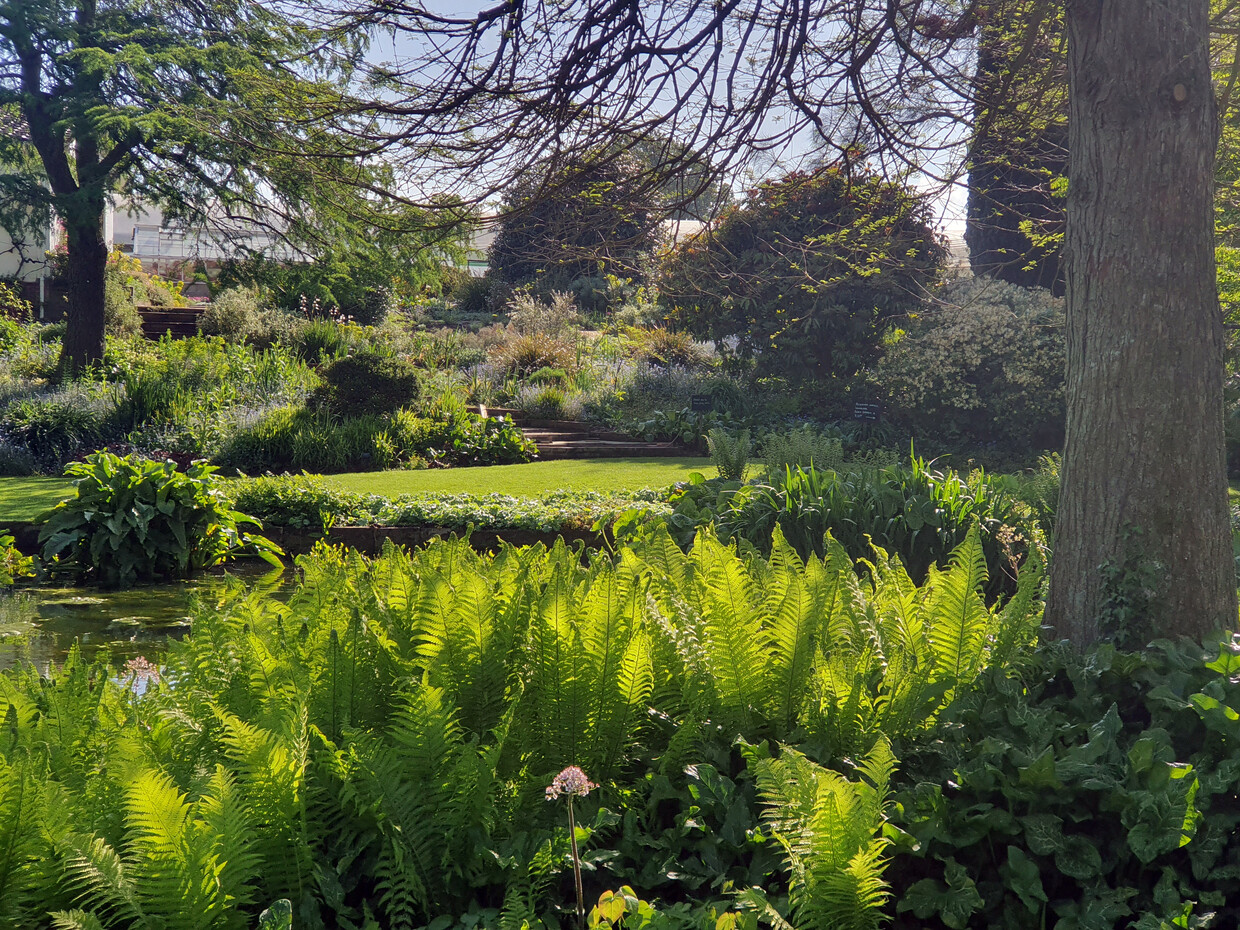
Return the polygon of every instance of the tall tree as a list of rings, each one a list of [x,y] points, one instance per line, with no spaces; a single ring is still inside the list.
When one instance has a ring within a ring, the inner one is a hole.
[[[1163,625],[1147,632],[1198,635],[1237,624],[1236,584],[1232,567],[1222,420],[1223,333],[1215,280],[1213,219],[1214,157],[1218,127],[1208,44],[1209,0],[1075,0],[1068,5],[1070,114],[1069,119],[1067,437],[1047,621],[1075,642],[1090,642],[1101,633],[1097,622],[1118,575],[1101,567],[1136,568]]]
[[[62,363],[72,370],[102,358],[104,346],[104,274],[108,248],[103,228],[109,197],[122,195],[161,203],[165,215],[192,224],[234,215],[296,238],[330,233],[331,222],[370,212],[384,201],[381,169],[355,159],[364,126],[353,120],[351,141],[338,131],[348,110],[343,91],[361,48],[314,29],[272,3],[233,0],[0,0],[0,107],[20,113],[45,183],[35,183],[25,167],[0,169],[0,190],[19,191],[35,208],[52,208],[63,223],[68,249],[68,304]]]

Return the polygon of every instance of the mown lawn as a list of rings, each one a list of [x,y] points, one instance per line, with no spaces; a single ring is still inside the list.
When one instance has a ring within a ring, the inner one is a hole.
[[[695,470],[713,478],[715,471],[708,458],[623,458],[617,459],[571,460],[500,466],[406,471],[351,473],[326,476],[326,480],[346,490],[392,497],[404,494],[504,493],[516,496],[534,496],[553,491],[570,489],[603,491],[667,486],[685,479]],[[0,529],[8,522],[28,522],[72,492],[72,483],[60,477],[14,478],[0,478]]]
[[[4,528],[6,521],[19,522],[30,522],[39,514],[72,493],[72,481],[57,477],[2,477],[0,481],[0,529]]]
[[[716,472],[709,458],[620,458],[614,459],[567,460],[513,465],[425,470],[356,473],[325,476],[325,480],[347,490],[393,497],[405,494],[440,493],[501,493],[516,496],[533,496],[557,490],[594,490],[601,491],[664,487],[686,479],[694,470],[712,478]]]

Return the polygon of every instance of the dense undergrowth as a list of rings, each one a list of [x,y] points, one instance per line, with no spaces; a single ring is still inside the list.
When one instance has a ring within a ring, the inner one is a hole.
[[[688,556],[662,531],[615,555],[583,560],[562,545],[476,554],[459,539],[373,560],[327,548],[299,561],[305,584],[286,606],[240,589],[198,614],[191,639],[171,646],[162,668],[90,666],[75,655],[46,678],[33,668],[0,677],[0,703],[8,706],[0,760],[0,914],[21,927],[245,927],[269,901],[290,898],[298,926],[567,926],[573,908],[563,817],[542,793],[561,767],[578,763],[601,787],[578,805],[588,897],[628,884],[649,901],[666,927],[698,926],[708,913],[786,914],[803,927],[874,927],[890,908],[885,827],[896,759],[934,735],[937,716],[988,667],[1004,665],[1029,647],[1036,633],[1038,574],[1030,570],[1017,597],[1000,611],[981,600],[986,570],[977,534],[970,535],[946,571],[915,588],[899,565],[877,554],[863,577],[837,543],[804,562],[777,536],[769,559],[736,553],[705,533]]]

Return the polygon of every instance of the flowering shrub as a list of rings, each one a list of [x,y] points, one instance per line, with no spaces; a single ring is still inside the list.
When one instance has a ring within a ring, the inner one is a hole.
[[[876,369],[879,382],[888,392],[894,415],[925,433],[946,441],[959,440],[975,443],[998,443],[1007,447],[1042,449],[1055,447],[1063,441],[1065,341],[1063,302],[1045,290],[1027,289],[986,278],[958,279],[939,291],[935,300],[888,350]]]

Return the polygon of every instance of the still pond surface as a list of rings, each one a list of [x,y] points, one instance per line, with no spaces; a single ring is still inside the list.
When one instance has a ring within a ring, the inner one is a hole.
[[[227,572],[206,575],[187,581],[145,586],[123,591],[105,591],[93,588],[40,586],[0,595],[0,671],[28,660],[41,670],[63,658],[76,639],[88,658],[107,648],[116,666],[136,656],[154,657],[163,651],[168,640],[188,634],[193,613],[199,605],[210,608],[236,580],[281,598],[291,595],[297,572],[290,567],[281,572],[256,559],[230,563]]]

